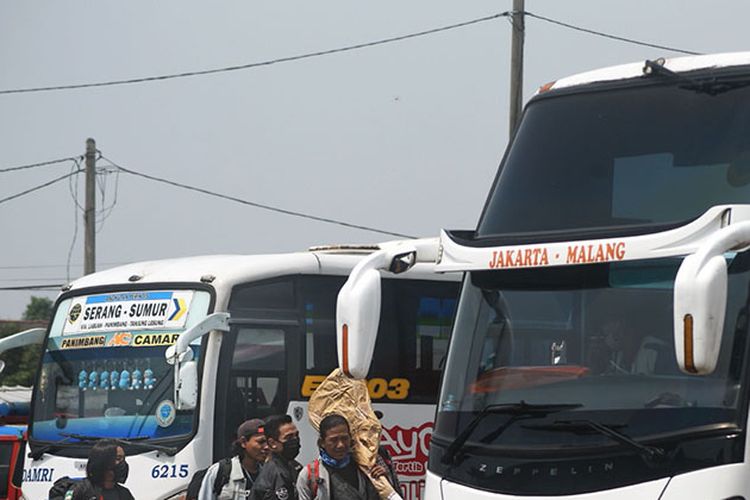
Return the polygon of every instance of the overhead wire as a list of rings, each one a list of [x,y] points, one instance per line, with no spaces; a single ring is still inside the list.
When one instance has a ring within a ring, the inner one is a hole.
[[[67,90],[133,84],[199,76],[236,71],[313,58],[376,46],[434,34],[497,19],[503,17],[509,18],[515,14],[522,14],[546,22],[577,31],[618,41],[647,47],[654,48],[690,55],[701,55],[700,52],[673,47],[616,35],[579,26],[528,11],[517,12],[513,11],[507,11],[466,21],[399,36],[391,37],[353,45],[256,62],[210,69],[190,71],[185,72],[88,83],[9,89],[0,90],[0,95]]]
[[[15,291],[36,290],[43,291],[48,290],[53,291],[57,291],[64,285],[60,283],[61,284],[50,284],[30,285],[10,286],[4,287],[0,287],[0,291]]]
[[[77,170],[70,173],[57,177],[56,178],[36,186],[10,196],[0,199],[0,204],[16,199],[39,190],[52,185],[56,183],[78,174],[82,170]]]
[[[338,48],[324,50],[250,63],[203,70],[190,71],[179,73],[88,83],[26,88],[8,89],[0,90],[0,95],[51,91],[68,90],[131,84],[207,75],[248,69],[313,58],[362,49],[429,35],[437,33],[456,29],[496,19],[508,15],[508,11],[466,21],[418,32],[361,43]]]
[[[70,272],[72,256],[78,234],[79,221],[78,220],[79,208],[82,212],[86,212],[80,204],[78,200],[78,183],[76,178],[75,188],[71,187],[72,182],[69,177],[69,189],[74,204],[73,208],[74,218],[74,229],[72,238],[67,257],[66,270],[66,282],[70,282]],[[78,170],[80,171],[80,164],[77,163]]]
[[[61,280],[65,278],[59,277],[22,277],[20,278],[0,278],[0,282],[7,282],[30,281],[53,280]]]
[[[690,55],[702,55],[702,53],[669,46],[657,44],[611,34],[586,28],[561,21],[527,11],[521,12],[530,17],[566,28],[610,39],[627,43],[670,51]]]
[[[0,266],[0,270],[23,269],[39,269],[46,268],[50,269],[55,268],[65,268],[67,264],[50,264],[30,265],[22,265]],[[97,266],[114,266],[125,265],[131,262],[123,261],[121,262],[97,262]],[[73,267],[82,267],[85,265],[82,263],[75,263],[70,265]]]
[[[4,173],[23,170],[46,166],[71,161],[75,162],[78,157],[68,157],[47,161],[24,165],[9,167],[4,168],[0,169],[0,173]]]
[[[113,168],[101,167],[102,168],[97,167],[97,179],[105,179],[99,181],[100,192],[103,206],[100,210],[97,210],[97,223],[96,234],[102,231],[104,226],[104,222],[111,216],[118,201],[120,170],[112,165]],[[109,206],[106,206],[106,188],[107,184],[106,177],[110,175],[115,175],[113,199]],[[99,159],[104,159],[99,151]]]
[[[147,174],[123,167],[115,162],[108,158],[104,157],[109,162],[123,172],[135,176],[144,178],[153,181],[197,192],[218,198],[278,213],[336,225],[349,228],[356,229],[402,238],[414,239],[415,236],[358,224],[351,223],[339,220],[281,208],[265,204],[252,201],[194,186]]]

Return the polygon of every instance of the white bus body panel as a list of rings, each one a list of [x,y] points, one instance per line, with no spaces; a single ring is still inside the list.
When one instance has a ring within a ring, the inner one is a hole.
[[[445,231],[441,231],[439,260],[436,268],[438,272],[496,270],[576,265],[661,258],[692,254],[718,231],[724,227],[744,221],[750,220],[750,205],[722,205],[712,207],[697,219],[681,227],[661,232],[628,237],[489,247],[467,247],[453,241]]]
[[[729,53],[669,58],[665,59],[663,66],[667,69],[674,72],[687,72],[712,68],[716,69],[737,66],[750,65],[750,52],[735,52]],[[557,80],[548,90],[555,90],[598,82],[614,81],[635,78],[643,76],[644,60],[634,63],[630,63],[598,69],[574,75]]]
[[[590,493],[566,496],[517,496],[494,493],[467,487],[447,481],[443,481],[436,475],[428,473],[425,500],[461,500],[465,499],[508,500],[516,499],[533,500],[660,500],[665,488],[669,482],[668,478],[648,482],[616,489]],[[710,495],[693,495],[682,496],[679,500],[694,499],[723,498]]]
[[[165,499],[184,491],[193,474],[201,468],[207,467],[211,460],[211,452],[203,441],[193,440],[176,455],[172,456],[151,452],[128,457],[129,471],[128,480],[124,484],[131,492],[136,499]],[[67,476],[74,478],[85,478],[86,458],[70,458],[45,454],[39,460],[31,461],[27,458],[24,469],[22,487],[24,497],[29,500],[46,499],[50,488],[57,479]]]

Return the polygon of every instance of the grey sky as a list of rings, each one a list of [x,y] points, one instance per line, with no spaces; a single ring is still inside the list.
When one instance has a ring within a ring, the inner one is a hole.
[[[507,141],[508,82],[510,26],[504,18],[439,34],[343,54],[218,75],[117,87],[19,95],[0,95],[0,168],[84,153],[84,140],[91,135],[104,155],[128,168],[279,207],[420,236],[437,235],[440,227],[467,228],[474,226]],[[455,23],[511,9],[511,1],[383,1],[181,2],[3,2],[0,7],[0,89],[110,80],[227,66],[333,48]],[[213,253],[256,253],[293,251],[324,243],[383,241],[385,236],[266,212],[120,174],[117,205],[97,237],[97,266],[149,259]],[[703,53],[746,50],[748,2],[621,1],[526,1],[528,11],[597,30]],[[65,281],[67,256],[74,232],[74,205],[65,182],[0,206],[0,286]],[[527,18],[525,99],[545,82],[592,68],[674,54],[579,33]],[[0,199],[62,174],[70,167],[59,165],[0,175]],[[0,318],[19,318],[31,292],[0,292]],[[79,223],[71,277],[81,273],[83,233]],[[115,176],[107,176],[106,202],[114,196]]]

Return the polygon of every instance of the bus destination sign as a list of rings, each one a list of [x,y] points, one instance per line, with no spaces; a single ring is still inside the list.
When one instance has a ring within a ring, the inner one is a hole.
[[[68,311],[63,334],[77,334],[87,332],[129,331],[140,330],[179,329],[184,327],[193,293],[192,291],[145,291],[141,292],[123,292],[84,296],[74,298]]]

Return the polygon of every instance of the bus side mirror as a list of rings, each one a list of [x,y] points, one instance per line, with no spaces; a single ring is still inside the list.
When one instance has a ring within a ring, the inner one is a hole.
[[[46,334],[46,329],[42,328],[33,328],[9,336],[2,339],[0,339],[0,355],[6,351],[20,347],[24,347],[30,345],[42,342]],[[2,373],[6,365],[4,361],[0,360],[0,373]]]
[[[417,250],[420,243],[424,248],[436,247],[436,240],[417,240],[405,242],[398,242],[387,244],[380,250],[368,256],[356,265],[338,295],[336,313],[337,343],[339,367],[345,375],[358,379],[364,379],[369,371],[378,331],[381,306],[381,284],[380,270],[387,270],[395,274],[403,273],[413,267],[417,260]]]
[[[698,250],[684,259],[678,271],[674,285],[674,299],[673,309],[675,352],[678,365],[683,372],[698,375],[709,375],[715,370],[719,357],[724,326],[727,297],[728,274],[725,253],[731,251],[741,251],[746,248],[750,242],[750,222],[740,222],[735,224],[731,224],[708,236]],[[727,212],[725,218],[731,221],[731,212]]]
[[[676,359],[681,370],[686,373],[706,376],[715,370],[719,356],[725,315],[727,292],[727,266],[723,255],[714,256],[703,263],[698,253],[686,257],[678,272],[674,287],[674,334]]]
[[[213,330],[228,331],[230,327],[229,322],[230,316],[228,312],[212,313],[190,328],[180,333],[175,344],[167,348],[165,355],[167,363],[174,365],[174,393],[173,398],[177,410],[188,409],[193,409],[197,403],[198,380],[197,373],[197,367],[193,359],[193,353],[190,343]],[[182,406],[184,401],[187,406]]]
[[[192,410],[197,406],[198,400],[198,373],[196,361],[187,361],[180,364],[178,381],[179,387],[177,392],[178,398],[177,407],[184,410]]]
[[[339,366],[345,375],[358,379],[363,379],[367,376],[373,353],[379,324],[381,304],[381,291],[380,274],[376,268],[365,269],[354,281],[351,276],[340,291],[337,299],[336,314],[338,358]]]

